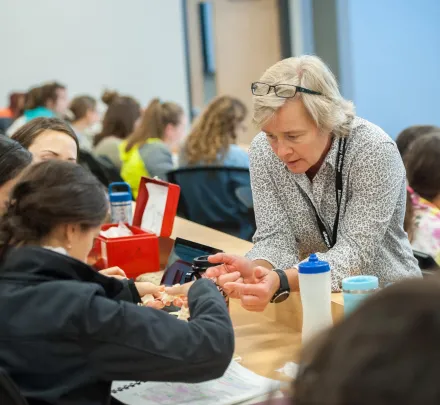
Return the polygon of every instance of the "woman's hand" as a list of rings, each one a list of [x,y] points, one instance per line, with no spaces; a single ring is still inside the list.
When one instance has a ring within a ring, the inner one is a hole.
[[[257,281],[254,274],[254,266],[251,260],[244,257],[233,255],[229,255],[224,253],[220,253],[208,258],[210,263],[219,263],[219,266],[214,267],[207,269],[206,274],[205,272],[207,278],[215,278],[218,285],[223,288],[228,283],[254,283]],[[224,290],[231,298],[240,298],[238,294],[235,293],[235,290],[231,285],[228,291]]]
[[[263,311],[272,298],[276,291],[279,289],[280,283],[279,277],[277,273],[263,267],[256,267],[253,271],[254,283],[230,282],[225,283],[223,287],[224,291],[230,296],[235,296],[241,300],[241,305],[247,310],[257,312]]]
[[[113,267],[105,269],[99,271],[99,273],[103,275],[121,280],[126,279],[127,277],[124,271],[118,267]]]

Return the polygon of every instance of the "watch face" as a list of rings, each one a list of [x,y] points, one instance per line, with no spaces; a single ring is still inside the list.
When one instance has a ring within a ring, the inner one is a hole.
[[[274,303],[279,303],[284,301],[289,297],[290,293],[291,292],[285,291],[276,296],[273,300]]]

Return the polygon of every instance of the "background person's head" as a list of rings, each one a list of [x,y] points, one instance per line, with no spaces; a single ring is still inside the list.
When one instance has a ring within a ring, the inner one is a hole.
[[[9,108],[11,111],[14,119],[22,115],[24,108],[26,96],[26,93],[16,92],[9,94]]]
[[[17,142],[5,136],[0,136],[0,215],[4,214],[5,204],[9,198],[10,191],[18,180],[21,173],[32,161],[32,156],[30,152],[24,148]]]
[[[334,76],[327,66],[317,57],[307,55],[283,60],[270,67],[252,87],[255,124],[264,131],[274,152],[287,166],[293,173],[304,173],[319,163],[328,150],[331,144],[331,137],[345,137],[349,135],[351,123],[354,116],[354,107],[352,103],[344,99],[340,93]],[[278,95],[268,86],[280,85],[277,89]]]
[[[95,146],[108,137],[115,137],[121,139],[126,139],[133,131],[141,115],[141,108],[139,103],[134,98],[126,96],[120,96],[117,92],[107,91],[102,95],[102,101],[109,106],[108,107],[103,119],[101,132],[95,136],[94,141]]]
[[[413,141],[405,153],[405,164],[407,172],[408,185],[418,194],[423,198],[433,203],[440,208],[440,128],[422,136]]]
[[[396,139],[396,144],[402,159],[409,148],[412,142],[424,135],[436,130],[440,130],[440,128],[435,126],[429,125],[416,125],[407,128],[400,132]]]
[[[98,122],[100,118],[99,113],[97,109],[97,102],[93,97],[85,95],[74,97],[74,99],[71,102],[69,108],[72,114],[72,125],[80,125],[84,127],[89,127],[93,125]]]
[[[171,102],[166,102],[162,103],[159,99],[154,99],[142,114],[141,121],[132,134],[128,137],[126,150],[128,151],[134,146],[143,144],[149,139],[159,139],[171,146],[176,144],[184,137],[185,133],[186,122],[184,113],[182,107],[175,103]]]
[[[247,114],[247,107],[239,100],[229,96],[221,96],[212,101],[196,122],[184,145],[185,157],[189,164],[194,164],[202,160],[208,164],[215,163],[220,155],[220,159],[224,158],[230,145],[236,143],[239,133],[245,129],[243,123]]]
[[[24,110],[32,110],[38,107],[44,107],[44,104],[42,96],[42,86],[37,86],[32,88],[26,93],[24,106]]]
[[[79,147],[77,138],[71,127],[67,123],[60,119],[56,118],[35,118],[24,125],[13,134],[12,138],[18,142],[32,153],[35,162],[54,159],[76,162],[78,157],[78,153]]]
[[[48,161],[39,163],[27,169],[12,191],[8,208],[4,216],[0,221],[0,246],[5,247],[21,245],[28,245],[47,246],[57,248],[64,248],[71,257],[85,262],[94,240],[108,212],[108,204],[105,192],[98,180],[89,172],[80,166],[69,162],[55,161]]]
[[[397,284],[386,288],[369,299],[356,311],[316,341],[316,347],[309,347],[304,370],[297,378],[294,384],[294,398],[292,402],[296,405],[432,405],[440,403],[440,385],[437,380],[440,370],[440,352],[437,347],[440,337],[440,282],[432,278],[428,280],[412,280]]]
[[[54,112],[57,116],[64,117],[68,109],[69,102],[66,87],[58,82],[51,82],[41,86],[41,99],[43,106]]]

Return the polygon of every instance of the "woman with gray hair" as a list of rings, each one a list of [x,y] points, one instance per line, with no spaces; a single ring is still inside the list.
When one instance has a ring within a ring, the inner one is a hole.
[[[268,69],[258,81],[252,84],[255,122],[261,130],[252,143],[250,150],[250,165],[257,229],[254,239],[255,245],[246,258],[223,254],[211,257],[211,263],[225,263],[208,270],[208,276],[218,277],[218,282],[230,296],[239,298],[246,309],[261,312],[269,302],[280,302],[287,298],[290,292],[299,290],[297,265],[312,253],[318,253],[319,259],[329,262],[332,270],[332,290],[339,291],[344,277],[363,274],[376,275],[383,284],[393,282],[409,277],[420,277],[420,272],[403,226],[406,196],[405,170],[395,143],[382,129],[364,119],[356,117],[353,104],[342,97],[333,74],[319,58],[314,56],[302,56],[283,60]]]

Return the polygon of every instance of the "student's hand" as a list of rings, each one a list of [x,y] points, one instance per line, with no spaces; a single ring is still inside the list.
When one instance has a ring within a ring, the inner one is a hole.
[[[196,281],[192,281],[187,283],[180,285],[182,284],[177,284],[170,287],[165,287],[165,292],[170,295],[177,296],[187,296],[189,290],[194,283]]]
[[[272,298],[276,291],[279,289],[280,283],[279,277],[277,273],[263,267],[256,267],[253,271],[254,283],[230,282],[225,283],[223,287],[224,291],[230,296],[233,295],[241,300],[241,305],[247,310],[257,312],[263,311]]]
[[[165,289],[163,288],[165,287],[156,285],[150,282],[135,282],[135,285],[138,292],[141,298],[147,295],[151,295],[156,296]]]
[[[218,285],[224,289],[225,283],[254,283],[257,281],[254,274],[254,266],[251,260],[244,257],[222,253],[219,253],[208,258],[209,262],[214,263],[219,263],[219,266],[213,267],[206,270],[206,277],[211,278],[215,278]],[[227,293],[232,298],[239,298],[239,296],[235,294],[235,290],[231,287]]]
[[[113,267],[105,269],[99,271],[99,273],[103,275],[121,280],[126,279],[127,277],[124,271],[118,267]]]

